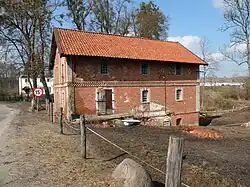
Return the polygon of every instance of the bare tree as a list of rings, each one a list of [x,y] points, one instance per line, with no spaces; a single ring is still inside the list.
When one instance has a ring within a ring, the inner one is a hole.
[[[210,49],[210,44],[209,40],[205,37],[202,37],[199,43],[199,45],[201,53],[201,57],[204,61],[208,63],[208,65],[203,65],[203,69],[201,70],[203,77],[203,85],[201,91],[201,108],[204,108],[204,98],[205,88],[206,78],[208,74],[208,73],[215,72],[219,67],[219,59],[215,59],[217,58],[213,56],[213,54]]]
[[[91,14],[89,29],[94,31],[106,33],[119,34],[124,35],[129,33],[129,29],[131,25],[131,13],[128,8],[130,4],[130,0],[93,0],[93,4]]]
[[[221,50],[223,55],[229,60],[233,61],[239,65],[246,64],[247,63],[249,76],[250,76],[250,0],[224,0],[224,18],[225,26],[220,30],[225,31],[229,31],[230,33],[231,40],[231,44],[228,46],[223,50]],[[239,49],[240,46],[242,46],[242,50]]]
[[[67,7],[69,11],[68,17],[72,18],[73,22],[74,23],[78,30],[85,30],[86,28],[87,23],[87,19],[92,9],[93,0],[67,0]]]
[[[166,16],[164,14],[160,9],[160,7],[155,4],[150,0],[148,3],[144,2],[141,3],[139,8],[135,10],[132,19],[133,26],[133,30],[135,34],[135,36],[148,38],[155,39],[161,39],[165,40],[167,38],[169,26],[169,18]]]
[[[7,42],[12,45],[18,55],[20,60],[22,63],[25,73],[27,74],[29,83],[31,88],[37,87],[37,77],[40,76],[48,99],[49,95],[49,91],[45,80],[44,73],[45,60],[48,55],[47,51],[49,47],[50,29],[51,20],[52,14],[57,4],[55,1],[43,0],[28,0],[24,1],[6,0],[0,0],[0,4],[5,8],[5,13],[0,16],[0,39]],[[33,84],[31,83],[30,78],[32,78]],[[34,105],[31,106],[34,108]],[[35,103],[33,99],[33,103]]]

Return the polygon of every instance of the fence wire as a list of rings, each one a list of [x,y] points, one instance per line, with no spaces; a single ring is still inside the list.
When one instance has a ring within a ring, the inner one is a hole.
[[[92,129],[88,127],[85,128],[87,129],[91,132],[107,142],[124,152],[128,154],[129,155],[142,163],[143,163],[153,169],[159,172],[164,175],[165,175],[167,174],[163,171],[155,167],[143,160],[142,160],[138,157],[134,155],[130,152],[121,147],[114,143],[109,140]],[[79,131],[81,130],[74,127],[64,119],[63,118],[64,123],[69,127],[73,129],[74,130]],[[186,187],[192,187],[182,182],[181,184]],[[56,115],[54,115],[58,118],[60,116]]]
[[[163,171],[155,167],[143,160],[142,160],[138,157],[134,155],[130,152],[126,150],[114,143],[109,140],[95,131],[88,127],[85,128],[87,129],[99,137],[112,145],[116,147],[122,151],[126,153],[132,157],[138,160],[142,163],[143,163],[148,166],[164,175],[165,175],[167,174]],[[190,186],[182,182],[182,185],[186,187],[190,187]]]

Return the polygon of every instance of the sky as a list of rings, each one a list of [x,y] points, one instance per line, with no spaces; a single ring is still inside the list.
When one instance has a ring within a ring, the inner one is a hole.
[[[168,40],[180,42],[182,44],[197,55],[200,55],[200,50],[199,43],[202,37],[205,37],[209,40],[211,53],[218,57],[219,49],[223,48],[224,45],[230,44],[230,39],[229,32],[221,32],[219,29],[224,26],[223,15],[223,11],[222,4],[223,0],[153,0],[161,9],[165,15],[169,16],[170,20],[169,22],[170,24],[168,35]],[[229,77],[236,76],[247,75],[247,66],[245,65],[238,66],[235,62],[225,61],[220,61],[218,70],[214,74],[220,77]],[[140,0],[134,0],[136,5],[139,5]],[[68,24],[62,26],[66,27],[72,27]]]
[[[155,3],[160,6],[163,12],[170,17],[170,22],[169,39],[175,41],[179,42],[192,51],[199,55],[200,53],[199,42],[201,37],[205,37],[209,40],[211,52],[218,54],[220,48],[230,43],[230,39],[229,32],[221,32],[219,29],[224,26],[223,15],[223,10],[222,8],[223,4],[223,0],[155,0]],[[226,76],[245,75],[247,74],[247,65],[238,66],[235,62],[224,61],[219,63],[219,68],[217,72],[215,72],[216,75],[222,77]]]

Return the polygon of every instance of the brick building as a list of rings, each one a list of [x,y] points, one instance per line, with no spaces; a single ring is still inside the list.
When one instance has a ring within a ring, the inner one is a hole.
[[[146,111],[161,114],[167,114],[171,116],[171,121],[172,125],[189,125],[198,123],[199,105],[199,65],[207,64],[180,44],[176,42],[162,41],[114,35],[55,28],[53,34],[50,61],[50,68],[53,69],[54,79],[54,100],[55,112],[58,112],[62,106],[65,114],[68,118],[74,113],[106,115],[121,113],[126,113],[132,111]]]

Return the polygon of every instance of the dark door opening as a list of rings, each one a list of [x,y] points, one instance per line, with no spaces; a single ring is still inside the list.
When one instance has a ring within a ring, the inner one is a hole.
[[[96,112],[100,115],[111,114],[113,113],[112,98],[112,89],[106,89],[99,91],[97,94],[98,111]]]

